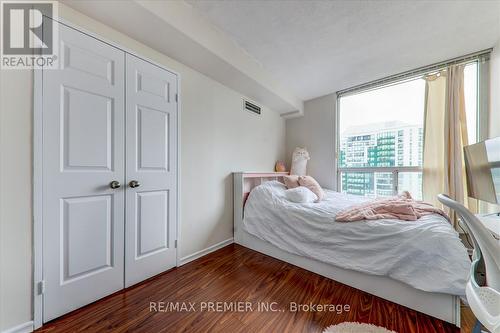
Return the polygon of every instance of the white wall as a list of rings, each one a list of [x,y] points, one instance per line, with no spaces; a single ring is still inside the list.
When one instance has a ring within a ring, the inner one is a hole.
[[[180,254],[181,258],[233,236],[232,171],[272,171],[276,160],[283,159],[285,146],[285,122],[276,112],[264,108],[262,117],[243,111],[241,95],[193,71],[182,71],[182,95],[183,111],[182,115],[181,180],[181,227]]]
[[[31,125],[32,121],[32,99],[31,95],[32,75],[31,71],[10,71],[0,70],[0,330],[20,324],[30,320],[31,316],[31,283],[32,279],[31,266],[32,243],[31,238],[31,229],[32,203],[31,199],[32,177]]]
[[[60,4],[60,16],[69,21],[165,66],[179,73],[181,77],[181,190],[179,254],[181,258],[232,237],[232,199],[231,172],[244,170],[259,171],[272,171],[276,159],[284,159],[285,143],[285,121],[275,112],[264,107],[261,117],[242,111],[242,95],[108,27],[93,20],[65,6]],[[0,331],[30,321],[32,317],[32,262],[31,258],[32,240],[32,177],[32,73],[28,71],[0,71],[1,78],[0,145]]]
[[[335,154],[336,139],[335,134],[335,118],[336,96],[334,93],[305,102],[304,107],[304,116],[299,118],[289,119],[286,122],[286,161],[288,166],[290,165],[292,152],[297,147],[305,147],[309,152],[311,158],[308,163],[307,168],[308,174],[314,177],[324,188],[336,189]]]

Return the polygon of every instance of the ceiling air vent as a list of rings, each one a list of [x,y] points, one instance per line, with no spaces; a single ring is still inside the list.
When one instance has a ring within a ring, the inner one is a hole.
[[[253,113],[260,115],[261,113],[261,107],[253,103],[246,100],[244,100],[244,109]]]

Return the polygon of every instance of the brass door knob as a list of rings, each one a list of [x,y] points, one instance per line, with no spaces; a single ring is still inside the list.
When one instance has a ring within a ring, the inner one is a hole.
[[[132,188],[135,188],[140,186],[141,185],[137,180],[133,180],[129,182],[129,186]]]
[[[110,182],[109,187],[112,189],[117,189],[121,187],[121,185],[119,181],[113,180],[115,181]]]

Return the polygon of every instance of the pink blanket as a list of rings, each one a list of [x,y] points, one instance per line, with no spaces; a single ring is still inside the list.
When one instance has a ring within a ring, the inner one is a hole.
[[[449,218],[444,211],[433,206],[431,204],[420,201],[415,201],[407,191],[405,191],[400,196],[392,198],[375,200],[351,207],[340,212],[336,216],[336,221],[341,222],[350,222],[362,220],[389,219],[397,219],[409,221],[415,221],[423,216],[433,214],[439,214],[443,216],[450,222]]]

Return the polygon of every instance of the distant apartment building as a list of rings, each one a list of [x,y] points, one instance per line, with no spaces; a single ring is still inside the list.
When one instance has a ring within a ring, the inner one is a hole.
[[[422,166],[423,130],[421,125],[413,125],[395,121],[352,127],[342,134],[340,144],[340,167],[373,167]],[[360,173],[351,172],[342,174],[341,179],[343,192],[352,194],[370,196],[374,195],[383,196],[392,195],[394,187],[392,173],[382,172]],[[422,182],[421,173],[398,173],[398,189],[403,190],[409,190],[416,199],[421,197],[421,186]]]

